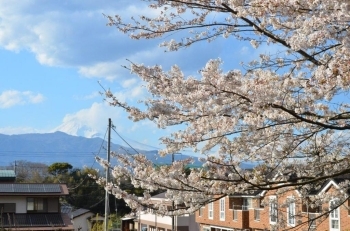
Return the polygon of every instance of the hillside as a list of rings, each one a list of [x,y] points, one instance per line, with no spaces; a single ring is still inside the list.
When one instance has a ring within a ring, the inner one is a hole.
[[[106,151],[107,143],[100,138],[87,138],[78,136],[74,136],[61,132],[53,132],[55,133],[9,135],[0,134],[0,153],[1,157],[0,162],[0,166],[6,166],[17,160],[23,160],[48,164],[56,162],[68,162],[74,166],[79,168],[85,165],[91,167],[91,166],[98,167],[94,158],[97,154],[102,157],[106,157]],[[171,162],[171,155],[160,159],[156,150],[150,151],[138,150],[139,152],[144,154],[155,163],[162,164],[167,164]],[[120,151],[125,152],[125,150],[134,155],[135,151],[117,144],[111,143],[111,151]],[[189,157],[185,155],[176,156],[176,159]],[[196,161],[196,165],[200,165],[200,163]]]

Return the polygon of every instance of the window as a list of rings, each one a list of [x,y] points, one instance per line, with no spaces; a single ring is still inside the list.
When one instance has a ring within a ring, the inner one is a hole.
[[[198,212],[200,217],[203,216],[203,207],[201,207]]]
[[[242,210],[247,210],[252,207],[252,198],[243,198],[243,203]]]
[[[31,197],[33,198],[27,198],[27,212],[47,212],[47,199],[45,198],[35,198]]]
[[[208,217],[209,219],[213,219],[213,202],[212,202],[208,204]]]
[[[225,220],[225,198],[221,198],[220,201],[220,220],[223,221]]]
[[[16,204],[14,203],[0,203],[0,211],[1,215],[3,213],[15,213],[16,211]]]
[[[233,220],[237,221],[238,219],[238,211],[237,210],[233,210]]]
[[[260,210],[256,209],[254,209],[254,220],[256,221],[260,221]]]
[[[269,211],[270,223],[273,224],[277,222],[277,216],[278,212],[277,203],[276,197],[270,197]]]
[[[314,214],[309,214],[309,219],[308,224],[310,229],[315,229],[316,227],[316,219],[315,221],[316,217],[316,214],[312,213]]]
[[[331,210],[329,216],[330,226],[330,230],[332,231],[336,231],[340,230],[340,225],[339,209],[338,200],[333,200],[331,201],[330,202],[329,209]]]
[[[289,201],[287,209],[287,221],[289,226],[295,226],[295,201],[293,199],[289,199]]]

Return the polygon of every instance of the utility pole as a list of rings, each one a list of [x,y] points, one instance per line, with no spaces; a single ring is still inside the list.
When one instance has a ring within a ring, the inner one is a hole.
[[[175,209],[175,204],[173,199],[172,204],[173,211],[172,220],[172,231],[175,231],[175,217],[174,213]],[[179,154],[183,155],[180,153],[172,153],[172,163],[173,165],[174,161],[175,154]]]
[[[175,231],[175,219],[174,214],[175,208],[174,199],[172,202],[173,213],[172,218],[172,231]],[[174,162],[174,153],[172,153],[172,165]]]
[[[109,205],[109,194],[107,190],[105,192],[105,212],[104,227],[104,231],[108,231],[108,223]],[[111,133],[111,129],[112,123],[110,118],[109,117],[108,124],[108,135],[107,152],[107,159],[108,165],[110,162],[110,151]],[[108,184],[109,180],[109,166],[107,166],[106,171],[106,177],[105,175],[106,181],[106,185]]]

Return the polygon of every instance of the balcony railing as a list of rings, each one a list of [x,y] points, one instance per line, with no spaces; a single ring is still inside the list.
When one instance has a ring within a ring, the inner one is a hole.
[[[250,209],[251,208],[253,208],[249,205],[234,205],[233,208],[233,210],[239,210],[246,211]]]

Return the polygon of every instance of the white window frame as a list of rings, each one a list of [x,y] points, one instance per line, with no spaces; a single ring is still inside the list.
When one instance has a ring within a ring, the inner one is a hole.
[[[291,197],[291,198],[286,199],[288,200],[287,215],[287,222],[288,226],[290,226],[294,227],[296,223],[295,214],[296,214],[295,210],[296,206],[295,208],[295,202],[294,198]]]
[[[219,207],[220,217],[220,221],[225,221],[225,197],[223,198],[221,198],[219,202]]]
[[[334,199],[329,202],[329,211],[330,209],[329,217],[329,221],[330,231],[340,231],[340,210],[339,205],[337,208],[333,209],[336,205],[337,206],[338,199]],[[333,228],[332,225],[333,221],[337,222],[338,223],[338,227],[337,228]]]
[[[213,202],[212,202],[208,204],[208,217],[209,219],[213,219],[213,212],[214,208],[213,210],[214,205],[213,207]]]
[[[270,224],[276,224],[278,220],[278,210],[277,197],[275,196],[270,196],[269,209],[269,220]],[[274,221],[273,219],[272,221],[272,217],[275,217]]]
[[[254,220],[256,221],[260,221],[260,209],[254,209]]]

